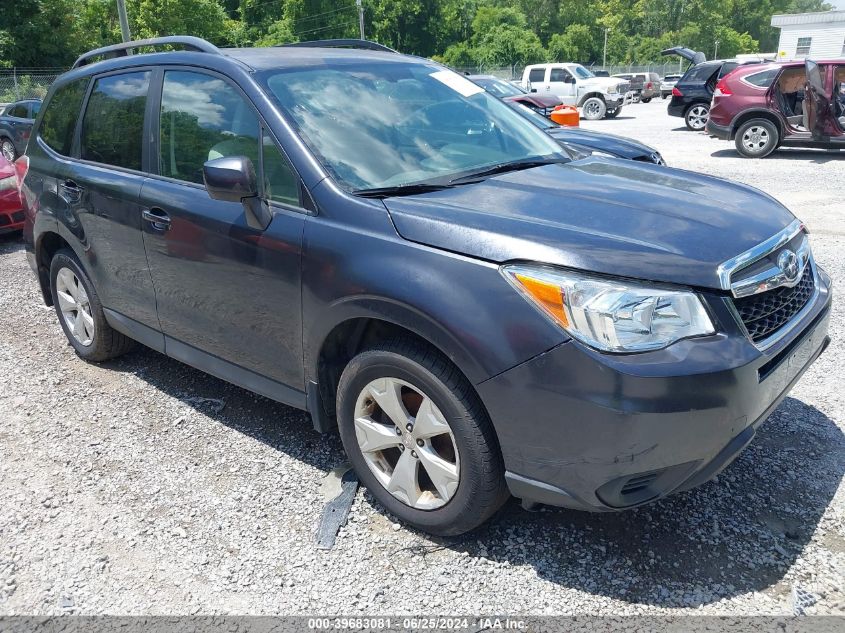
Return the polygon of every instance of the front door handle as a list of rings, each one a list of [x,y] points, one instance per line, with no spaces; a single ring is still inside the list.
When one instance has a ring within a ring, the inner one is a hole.
[[[152,227],[157,230],[162,232],[168,230],[170,227],[171,222],[170,218],[162,209],[156,208],[144,209],[142,212],[143,219],[151,223]]]

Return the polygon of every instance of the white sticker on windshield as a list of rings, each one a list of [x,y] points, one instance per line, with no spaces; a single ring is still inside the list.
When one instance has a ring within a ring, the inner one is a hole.
[[[469,97],[475,94],[483,92],[483,88],[460,75],[454,72],[447,70],[444,70],[431,73],[431,76],[465,97]]]

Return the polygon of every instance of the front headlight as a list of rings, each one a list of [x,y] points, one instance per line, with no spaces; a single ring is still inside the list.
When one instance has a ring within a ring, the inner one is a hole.
[[[15,189],[17,186],[17,180],[15,176],[10,176],[12,177],[8,177],[0,179],[0,191],[5,191],[11,189]]]
[[[574,338],[601,351],[610,352],[640,352],[659,349],[685,338],[714,334],[715,328],[699,297],[691,292],[593,276],[539,265],[505,265],[501,270],[506,279],[525,297]]]

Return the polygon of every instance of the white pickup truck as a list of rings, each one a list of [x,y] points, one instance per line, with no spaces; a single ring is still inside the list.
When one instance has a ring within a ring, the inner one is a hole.
[[[522,84],[525,89],[540,94],[557,96],[566,104],[581,108],[583,119],[596,120],[604,118],[613,118],[618,115],[624,105],[632,104],[633,98],[629,82],[619,78],[609,77],[597,77],[582,65],[574,63],[549,63],[530,65],[525,68],[522,79]]]

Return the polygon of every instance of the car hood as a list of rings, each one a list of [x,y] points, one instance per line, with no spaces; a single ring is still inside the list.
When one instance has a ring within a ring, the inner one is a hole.
[[[719,288],[718,265],[769,238],[795,220],[791,213],[774,199],[750,187],[685,171],[618,159],[592,158],[503,174],[477,183],[415,196],[387,198],[384,202],[400,235],[407,240],[498,263],[523,259],[600,273],[709,288]]]
[[[598,89],[603,90],[609,87],[615,87],[624,84],[629,84],[632,83],[628,80],[616,77],[595,77],[579,82],[579,89]]]
[[[558,142],[577,144],[594,150],[603,151],[622,158],[630,159],[650,155],[657,150],[632,139],[610,134],[588,130],[576,127],[562,127],[549,129],[548,133]]]
[[[530,104],[534,105],[536,107],[546,108],[553,107],[562,103],[559,97],[552,95],[526,94],[509,97],[505,97],[505,101],[511,101],[519,103]]]

